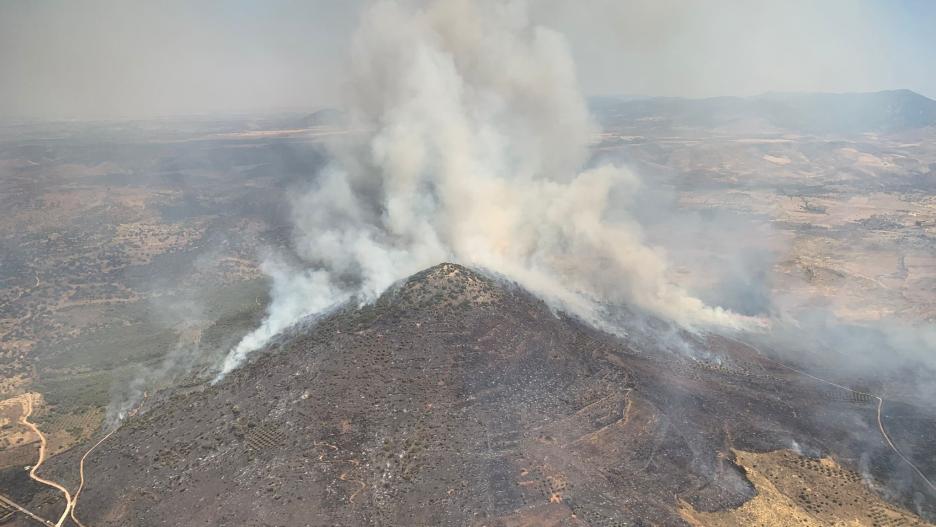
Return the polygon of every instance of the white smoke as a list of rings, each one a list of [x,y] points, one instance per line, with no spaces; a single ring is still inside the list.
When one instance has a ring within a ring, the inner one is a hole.
[[[272,280],[271,303],[267,311],[267,315],[260,327],[249,333],[227,354],[222,365],[219,379],[242,363],[245,359],[248,353],[260,347],[277,334],[308,314],[323,311],[333,305],[346,299],[350,293],[335,286],[332,282],[330,273],[324,270],[304,269],[295,269],[272,254],[265,260],[261,268]]]
[[[293,202],[296,251],[311,270],[274,269],[273,303],[262,326],[246,337],[226,359],[220,376],[238,366],[249,352],[298,319],[356,294],[372,299],[395,281],[446,260],[495,270],[565,309],[593,320],[595,303],[629,303],[688,328],[707,326],[742,328],[755,321],[703,303],[669,280],[664,252],[645,244],[639,224],[619,209],[610,220],[606,213],[611,205],[636,194],[640,181],[629,171],[610,165],[586,168],[588,143],[595,130],[579,88],[566,42],[559,33],[530,24],[524,2],[438,1],[419,9],[391,1],[377,3],[366,11],[352,43],[350,110],[357,129],[369,130],[360,141],[334,153],[336,161],[319,176],[316,187]]]

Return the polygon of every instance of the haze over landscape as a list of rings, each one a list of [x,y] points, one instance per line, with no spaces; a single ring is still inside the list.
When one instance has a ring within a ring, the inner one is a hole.
[[[354,0],[340,2],[279,0],[264,2],[212,0],[198,3],[170,0],[154,4],[138,1],[97,0],[36,2],[13,0],[0,4],[0,61],[5,69],[0,81],[0,116],[9,119],[102,119],[314,109],[342,105],[348,82],[348,52],[352,33],[366,2]],[[854,0],[759,2],[732,0],[592,0],[587,8],[561,0],[530,1],[525,8],[531,23],[559,31],[567,41],[585,95],[675,96],[699,98],[730,95],[750,96],[766,92],[861,92],[908,88],[929,97],[936,97],[936,75],[930,66],[936,59],[936,42],[931,29],[936,7],[926,0]]]
[[[935,6],[925,2],[695,2],[438,1],[150,3],[92,1],[7,2],[0,13],[0,276],[0,525],[113,526],[136,525],[689,525],[929,525],[936,520],[936,105]]]

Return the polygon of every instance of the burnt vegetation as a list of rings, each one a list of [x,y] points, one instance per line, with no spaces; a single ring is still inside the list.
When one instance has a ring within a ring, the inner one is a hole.
[[[849,468],[830,468],[811,457],[790,455],[775,463],[863,488],[867,481],[888,492],[897,504],[912,504],[925,516],[936,510],[922,483],[896,469],[901,462],[880,443],[872,403],[840,396],[772,364],[746,346],[719,337],[682,336],[711,351],[704,360],[655,348],[646,338],[612,336],[554,311],[518,287],[455,264],[442,264],[409,278],[369,306],[338,311],[286,336],[222,382],[175,395],[129,421],[91,456],[92,474],[82,494],[80,517],[91,526],[180,524],[197,525],[581,525],[612,527],[628,525],[686,525],[679,502],[699,511],[723,511],[741,506],[758,494],[734,452],[770,452],[804,444],[814,455],[832,455]],[[791,487],[788,492],[806,511],[839,510],[853,499],[846,490],[830,487],[822,491]],[[68,452],[51,460],[50,470],[68,471],[79,452]],[[914,426],[934,431],[933,421],[917,412]],[[877,525],[903,525],[874,516]]]

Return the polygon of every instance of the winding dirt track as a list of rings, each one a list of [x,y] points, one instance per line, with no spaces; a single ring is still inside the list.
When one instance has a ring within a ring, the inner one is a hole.
[[[66,506],[60,518],[54,525],[57,527],[61,527],[69,516],[74,503],[74,501],[69,491],[63,486],[53,481],[42,478],[36,474],[38,470],[45,461],[46,457],[47,442],[45,437],[36,425],[28,420],[32,413],[35,395],[33,394],[28,394],[20,400],[24,411],[20,418],[21,423],[29,428],[38,436],[40,443],[39,457],[36,463],[31,469],[29,473],[31,479],[56,489],[64,495],[66,502]]]
[[[756,351],[764,360],[788,370],[825,384],[842,389],[855,394],[870,396],[878,401],[877,410],[877,423],[881,434],[885,442],[931,489],[936,494],[936,487],[910,459],[902,453],[898,447],[894,444],[887,432],[882,419],[882,412],[884,401],[883,397],[876,394],[859,391],[816,376],[790,366],[781,362],[776,361],[770,358],[758,348],[748,343],[729,337],[722,335],[722,337],[744,346],[748,347]]]
[[[86,452],[81,458],[79,464],[79,468],[80,482],[72,501],[70,512],[71,519],[80,527],[85,527],[84,524],[79,521],[76,515],[76,510],[79,498],[85,482],[84,465],[86,459],[94,450],[114,433],[117,429],[115,428],[105,435]]]
[[[34,409],[35,394],[26,394],[18,399],[23,409],[23,413],[20,418],[20,422],[32,430],[38,436],[40,443],[39,458],[28,474],[33,480],[51,487],[61,492],[66,499],[66,507],[58,521],[53,523],[34,515],[29,511],[13,504],[20,511],[38,520],[57,527],[61,527],[69,516],[78,527],[86,527],[83,523],[78,520],[75,511],[80,495],[85,483],[85,476],[84,465],[87,458],[91,453],[115,432],[116,428],[105,435],[89,449],[85,453],[80,459],[79,466],[80,484],[74,496],[61,484],[40,477],[36,473],[46,459],[47,441],[44,435],[35,424],[28,420]]]

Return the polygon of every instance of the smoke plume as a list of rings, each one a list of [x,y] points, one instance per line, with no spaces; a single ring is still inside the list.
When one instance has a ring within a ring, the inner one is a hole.
[[[567,44],[559,33],[530,23],[524,2],[437,1],[420,10],[395,2],[380,2],[366,11],[352,42],[349,107],[356,129],[367,131],[334,150],[334,161],[320,174],[311,190],[294,199],[295,249],[305,267],[295,270],[270,261],[266,267],[274,282],[273,302],[263,325],[248,336],[226,357],[219,378],[239,365],[249,352],[298,319],[351,297],[372,300],[395,281],[439,262],[452,261],[492,270],[509,277],[560,308],[596,322],[600,305],[627,303],[689,329],[714,326],[742,330],[758,321],[704,303],[669,280],[665,253],[645,243],[639,223],[623,210],[608,214],[610,205],[633,198],[641,185],[635,174],[614,165],[589,165],[587,146],[596,130],[579,89]]]

